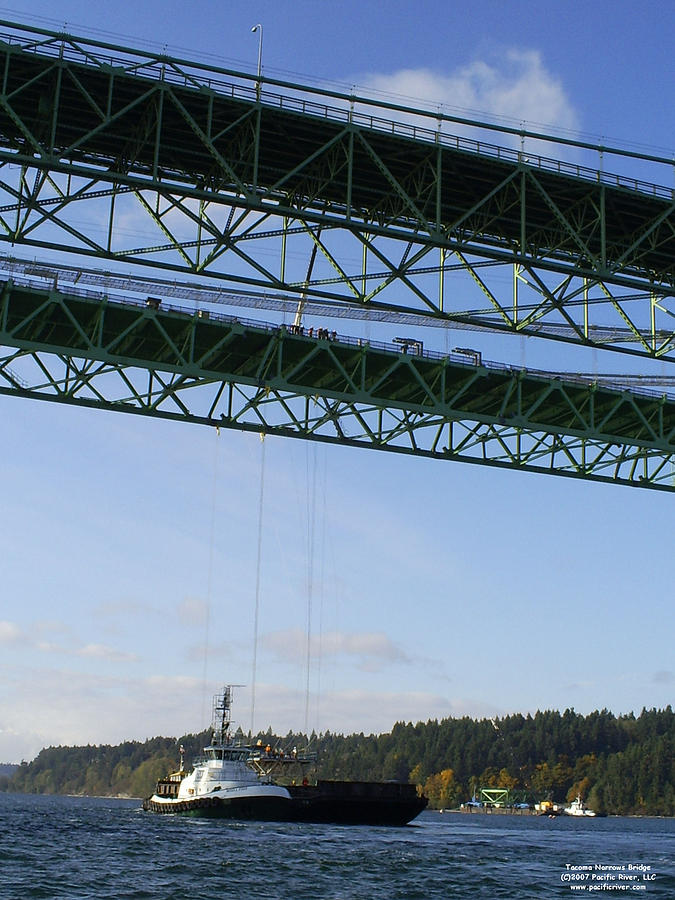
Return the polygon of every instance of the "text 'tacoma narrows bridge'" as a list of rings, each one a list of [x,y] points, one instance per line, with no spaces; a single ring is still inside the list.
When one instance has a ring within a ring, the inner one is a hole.
[[[5,394],[424,456],[669,490],[675,490],[675,401],[646,378],[652,366],[674,361],[675,199],[672,160],[403,107],[1,21],[0,26],[0,238],[7,246],[0,259],[0,391]],[[641,367],[630,379],[590,377],[487,363],[474,351],[429,352],[423,339],[432,326],[529,337],[619,354]],[[343,319],[415,331],[391,343],[344,337]]]

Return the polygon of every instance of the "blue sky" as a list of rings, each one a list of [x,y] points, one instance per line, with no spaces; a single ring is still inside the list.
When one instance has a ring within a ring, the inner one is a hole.
[[[671,495],[267,438],[265,452],[255,436],[2,397],[4,547],[0,601],[0,761],[27,760],[48,744],[98,743],[199,730],[208,723],[211,693],[223,682],[243,683],[234,717],[248,729],[261,479],[264,485],[255,725],[284,731],[305,726],[307,579],[313,579],[309,728],[369,732],[387,731],[395,721],[455,715],[498,715],[572,706],[583,713],[605,706],[617,713],[670,703],[674,694],[672,572],[669,544],[675,513]],[[264,71],[270,76],[385,92],[516,122],[538,123],[615,143],[675,152],[671,106],[673,15],[670,3],[585,3],[474,2],[471,6],[434,2],[195,3],[168,9],[164,3],[61,2],[57,16],[52,3],[27,1],[21,7],[0,7],[2,18],[78,32],[129,45],[167,46],[167,51],[254,71],[259,43],[250,26],[264,23]],[[574,367],[572,351],[518,340],[507,344],[471,334],[471,342],[491,358]],[[598,354],[580,366],[610,368]],[[447,335],[429,335],[441,348]]]

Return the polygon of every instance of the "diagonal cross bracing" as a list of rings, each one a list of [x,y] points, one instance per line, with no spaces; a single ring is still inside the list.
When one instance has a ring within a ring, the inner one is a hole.
[[[378,449],[401,453],[675,491],[675,402],[661,396],[616,390],[582,379],[562,379],[494,365],[474,365],[450,356],[411,355],[345,338],[316,337],[234,319],[89,298],[4,284],[0,296],[0,346],[8,348],[0,358],[0,393],[90,407]]]
[[[29,198],[9,172],[0,178],[1,239],[48,251],[72,250],[88,256],[191,273],[340,302],[387,307],[547,337],[564,330],[564,341],[606,347],[594,338],[597,329],[630,324],[626,341],[610,347],[665,360],[672,359],[675,276],[675,213],[672,190],[561,161],[448,134],[452,118],[396,107],[396,115],[415,116],[415,124],[396,122],[382,105],[289,83],[265,83],[261,92],[252,77],[191,62],[18,26],[0,46],[0,170],[22,165],[24,173],[49,174],[59,213],[48,212],[55,199],[47,190]],[[467,281],[475,290],[475,267],[486,261],[531,272],[534,316],[512,317],[510,300],[486,284],[493,307],[486,316],[459,304],[466,292],[439,289],[444,260],[456,253],[467,262]],[[170,216],[156,215],[146,238],[130,251],[121,226],[135,195],[151,208],[167,196],[176,197]],[[323,247],[326,263],[306,286],[285,264],[292,254],[309,256],[317,226],[336,239]],[[354,247],[365,247],[389,269],[379,274],[351,269]],[[395,245],[407,247],[411,261],[435,255],[439,262],[422,270],[389,262],[404,257]],[[540,303],[562,276],[576,281],[557,303]],[[247,216],[268,221],[253,251],[243,252],[242,243],[258,237]],[[84,224],[86,203],[96,204],[89,220],[109,223],[101,237]],[[302,225],[293,233],[282,223],[296,221]],[[583,305],[574,299],[583,290],[589,294]]]

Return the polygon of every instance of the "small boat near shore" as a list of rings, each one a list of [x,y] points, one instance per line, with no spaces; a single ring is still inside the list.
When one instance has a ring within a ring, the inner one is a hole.
[[[159,779],[154,794],[143,801],[143,809],[149,812],[203,817],[265,821],[306,822],[344,824],[406,825],[427,806],[427,798],[418,796],[415,785],[395,782],[352,782],[319,780],[311,784],[305,772],[316,763],[315,755],[297,753],[297,748],[285,753],[260,744],[252,746],[237,742],[231,735],[232,686],[227,686],[215,699],[212,741],[190,771],[185,770],[182,752],[179,770]]]
[[[596,817],[596,813],[594,810],[587,808],[579,795],[572,801],[569,807],[565,807],[563,811],[565,815],[580,817]]]

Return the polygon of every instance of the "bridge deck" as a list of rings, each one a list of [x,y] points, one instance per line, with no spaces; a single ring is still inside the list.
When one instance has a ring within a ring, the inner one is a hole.
[[[234,383],[299,395],[444,417],[519,427],[528,430],[584,436],[597,440],[675,451],[675,401],[658,394],[628,392],[578,378],[552,377],[497,365],[475,365],[452,355],[420,356],[355,342],[291,333],[286,327],[249,323],[227,316],[210,318],[200,314],[106,301],[23,287],[5,281],[0,300],[2,315],[1,343],[27,350],[41,350],[78,359],[93,360],[216,382]]]
[[[540,334],[604,349],[608,328],[623,328],[620,350],[657,359],[675,359],[672,300],[675,283],[675,205],[672,190],[442,133],[450,118],[439,114],[437,132],[416,123],[435,121],[429,113],[399,108],[409,119],[389,123],[361,97],[358,111],[346,96],[275,81],[275,88],[243,74],[20,26],[0,44],[0,240],[60,254],[73,253],[198,275],[290,297],[315,298],[360,309],[402,310],[516,334]],[[227,318],[37,288],[0,281],[0,393],[431,457],[675,491],[675,401],[579,379],[413,353]],[[125,214],[140,207],[151,227],[131,249],[121,231]],[[483,276],[507,264],[513,287],[504,303]],[[455,275],[467,275],[486,308],[455,308],[465,293]],[[324,271],[311,273],[319,249]],[[641,157],[670,168],[666,159]]]
[[[418,130],[410,137],[332,118],[328,107],[301,112],[292,98],[262,94],[262,104],[231,86],[207,87],[207,82],[159,80],[159,69],[133,71],[93,59],[86,63],[3,42],[0,47],[3,76],[0,100],[0,146],[5,156],[52,168],[95,167],[123,181],[190,185],[193,189],[234,197],[240,205],[263,208],[274,201],[311,217],[357,220],[368,227],[425,233],[432,242],[449,233],[468,247],[504,248],[537,258],[580,261],[600,272],[618,267],[662,283],[675,284],[675,234],[672,192],[642,191],[554,171],[486,153],[470,151],[468,140],[454,147],[420,138]]]

